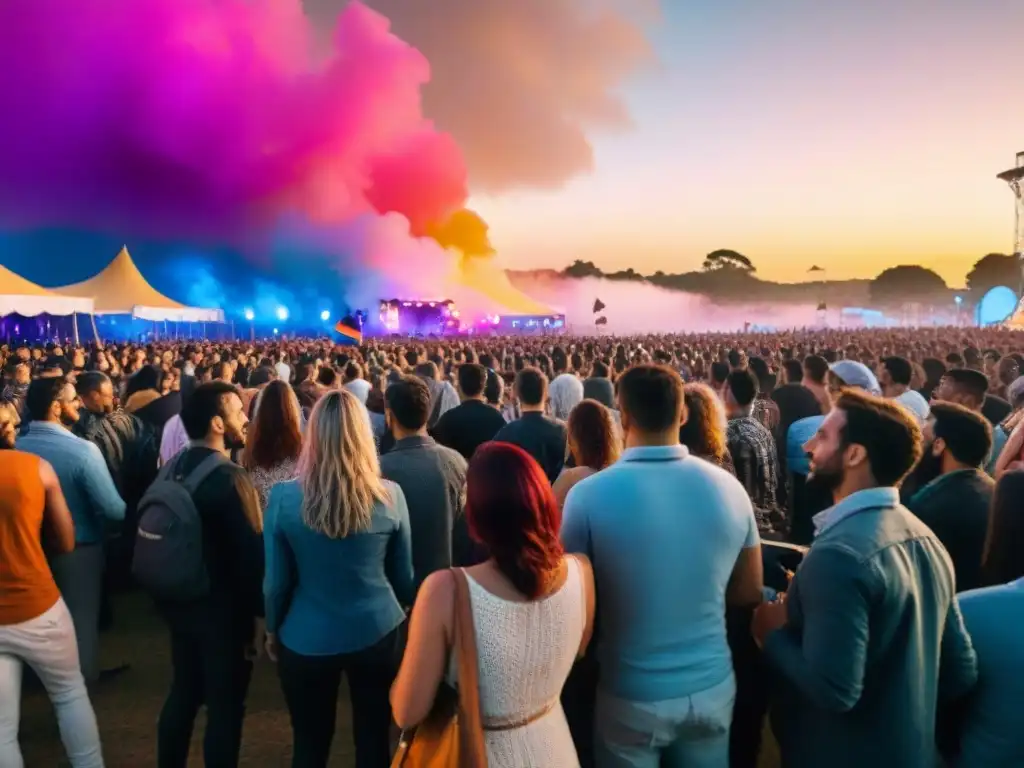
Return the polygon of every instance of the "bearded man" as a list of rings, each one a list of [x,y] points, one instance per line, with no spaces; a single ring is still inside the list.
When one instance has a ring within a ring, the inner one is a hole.
[[[899,502],[898,485],[922,454],[922,434],[914,416],[896,403],[853,390],[845,390],[805,448],[811,457],[809,482],[830,489],[835,504],[814,517],[815,540],[793,579],[787,596],[756,609],[752,629],[768,663],[779,673],[784,700],[776,707],[774,727],[786,765],[798,768],[827,765],[837,768],[873,765],[931,768],[937,764],[935,721],[940,700],[959,700],[977,680],[977,660],[956,603],[953,564],[937,536]]]
[[[187,448],[173,459],[172,476],[184,479],[195,473],[199,476],[191,498],[202,524],[203,550],[210,582],[208,594],[192,601],[158,599],[157,606],[169,626],[172,673],[171,687],[159,718],[157,764],[160,768],[187,765],[196,714],[203,704],[207,714],[203,752],[206,766],[237,766],[246,699],[255,651],[264,647],[262,589],[264,554],[259,497],[245,470],[231,462],[230,456],[245,445],[247,417],[237,389],[224,381],[213,381],[198,386],[185,404],[180,417],[190,442]]]

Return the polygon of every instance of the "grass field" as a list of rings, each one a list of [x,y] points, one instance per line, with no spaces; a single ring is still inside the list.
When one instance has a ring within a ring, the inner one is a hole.
[[[115,604],[115,630],[102,636],[101,643],[103,668],[129,662],[131,669],[101,686],[91,694],[101,733],[107,768],[147,768],[155,765],[156,721],[168,688],[170,668],[168,640],[162,624],[144,597],[137,595],[120,596]],[[249,693],[240,765],[255,768],[277,768],[291,765],[291,728],[273,665],[264,659],[257,663]],[[26,694],[22,712],[20,737],[26,766],[30,768],[47,768],[66,765],[53,712],[45,693],[33,689]],[[331,761],[331,768],[351,768],[353,762],[347,693],[343,692],[338,712],[338,720]],[[191,765],[202,766],[201,743],[203,723],[200,715],[193,741]],[[769,745],[760,768],[770,768],[778,764],[773,745]]]
[[[102,664],[105,668],[128,662],[132,668],[98,688],[91,694],[101,733],[107,768],[147,768],[156,764],[156,721],[168,689],[170,672],[169,645],[164,627],[144,597],[136,594],[117,598],[115,605],[115,629],[101,637]],[[291,728],[273,664],[263,659],[256,664],[247,702],[241,761],[242,766],[274,768],[291,764]],[[26,695],[23,707],[20,736],[26,767],[66,766],[53,712],[45,693],[34,690]],[[331,767],[348,768],[353,764],[348,705],[339,707],[338,731],[335,738]],[[202,766],[201,741],[203,722],[201,713],[194,736],[191,765]],[[341,698],[347,705],[347,693]]]

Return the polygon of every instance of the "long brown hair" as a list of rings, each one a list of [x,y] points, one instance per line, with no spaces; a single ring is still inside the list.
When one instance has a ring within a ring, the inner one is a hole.
[[[575,406],[570,414],[567,425],[569,446],[577,466],[590,468],[599,471],[616,462],[620,454],[620,438],[610,410],[596,400],[586,399]]]
[[[242,463],[245,468],[252,470],[257,468],[271,469],[289,460],[297,460],[302,449],[301,413],[296,395],[290,386],[282,381],[274,380],[259,392],[256,399],[254,417],[249,429]]]
[[[680,428],[680,442],[688,448],[693,455],[710,460],[720,464],[724,462],[727,454],[726,421],[724,409],[719,398],[709,386],[701,383],[689,383],[684,386],[684,399],[686,404],[687,418]]]

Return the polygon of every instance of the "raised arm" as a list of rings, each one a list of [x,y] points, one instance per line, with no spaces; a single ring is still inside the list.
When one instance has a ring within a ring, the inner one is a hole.
[[[994,475],[997,479],[1009,469],[1016,462],[1021,458],[1022,450],[1024,450],[1024,421],[1018,423],[1011,433],[1003,447],[994,467]]]

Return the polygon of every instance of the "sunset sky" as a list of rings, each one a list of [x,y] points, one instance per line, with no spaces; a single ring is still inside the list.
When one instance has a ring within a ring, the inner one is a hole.
[[[313,253],[347,280],[370,269],[384,282],[398,272],[420,284],[446,280],[452,256],[409,235],[409,225],[379,221],[382,211],[431,223],[468,204],[486,220],[503,267],[560,269],[581,258],[609,272],[631,267],[643,273],[693,271],[713,249],[734,249],[749,257],[766,280],[799,281],[817,264],[827,279],[871,278],[887,267],[914,262],[935,269],[955,289],[979,257],[1013,249],[1013,197],[996,177],[1024,147],[1023,0],[362,0],[264,0],[250,3],[138,0],[125,17],[104,0],[90,0],[66,31],[64,0],[1,5],[0,102],[34,120],[2,124],[0,225],[8,239],[3,264],[46,273],[50,252],[68,252],[62,237],[104,236],[104,245],[72,260],[86,271],[128,242],[145,267],[184,251],[213,261],[226,254],[261,267],[295,264],[295,252]],[[216,30],[219,49],[196,44],[202,30]],[[45,56],[30,54],[54,40],[63,41]]]
[[[630,130],[588,130],[596,168],[548,191],[521,189],[497,195],[476,194],[472,202],[491,224],[492,238],[508,267],[561,267],[576,258],[594,261],[607,271],[631,267],[646,273],[697,269],[707,251],[729,247],[750,256],[765,279],[801,281],[814,263],[825,268],[829,279],[872,276],[888,265],[916,262],[935,269],[953,286],[960,285],[973,262],[987,252],[1012,250],[1013,208],[1011,192],[994,175],[1013,164],[1015,152],[1024,149],[1024,101],[1020,31],[1024,26],[1024,5],[1018,0],[861,0],[855,2],[720,0],[712,4],[665,2],[659,20],[647,26],[657,59],[620,88],[634,124]]]

